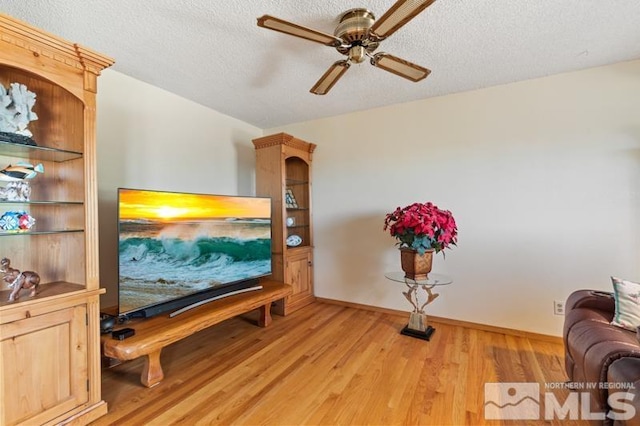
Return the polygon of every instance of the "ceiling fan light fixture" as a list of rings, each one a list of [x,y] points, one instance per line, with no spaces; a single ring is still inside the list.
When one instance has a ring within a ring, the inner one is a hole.
[[[412,81],[415,82],[419,81],[427,77],[431,72],[430,70],[413,63],[404,60],[389,54],[383,53],[382,52],[373,56],[371,60],[371,64],[377,67]]]
[[[363,46],[357,45],[357,46],[350,47],[348,56],[350,61],[356,63],[362,63],[366,58],[366,50]]]

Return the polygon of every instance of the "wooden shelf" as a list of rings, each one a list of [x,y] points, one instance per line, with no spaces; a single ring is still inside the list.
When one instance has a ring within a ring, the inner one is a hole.
[[[53,206],[76,205],[81,205],[85,204],[81,201],[16,201],[0,200],[0,204],[17,205],[49,205]]]
[[[43,235],[58,234],[71,233],[75,233],[84,232],[84,229],[70,229],[66,230],[56,230],[34,231],[27,230],[21,231],[0,231],[0,237],[32,236]]]
[[[62,162],[79,158],[82,158],[83,154],[79,152],[50,148],[46,147],[17,144],[0,140],[0,155],[4,156],[29,159],[34,160],[45,161]]]
[[[6,290],[0,291],[0,307],[9,306],[15,306],[21,303],[30,302],[30,303],[39,301],[50,298],[50,297],[59,296],[84,290],[84,286],[79,284],[64,282],[54,282],[50,283],[41,284],[37,295],[33,297],[29,297],[27,293],[22,294],[19,300],[14,302],[9,302],[8,299],[11,290]]]
[[[287,229],[292,230],[298,228],[302,229],[307,228],[310,226],[308,225],[295,225],[293,226],[287,226]]]

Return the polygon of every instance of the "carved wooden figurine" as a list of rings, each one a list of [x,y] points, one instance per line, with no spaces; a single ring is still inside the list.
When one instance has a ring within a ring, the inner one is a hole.
[[[9,301],[16,301],[19,297],[19,293],[21,289],[31,289],[30,297],[32,297],[36,295],[40,281],[40,277],[36,272],[30,271],[24,271],[22,272],[10,266],[10,259],[6,258],[2,258],[0,261],[0,270],[3,274],[3,280],[8,284],[12,291],[9,297]]]

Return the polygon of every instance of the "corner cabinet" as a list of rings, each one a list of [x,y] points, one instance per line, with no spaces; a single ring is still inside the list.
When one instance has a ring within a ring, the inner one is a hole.
[[[256,195],[272,197],[272,278],[277,281],[281,281],[291,285],[294,292],[285,299],[274,303],[274,312],[281,315],[286,315],[315,301],[313,286],[313,233],[311,191],[311,177],[312,155],[317,145],[294,137],[285,133],[280,133],[252,140],[256,150]]]
[[[20,231],[0,231],[0,258],[9,258],[13,268],[23,271],[36,271],[40,277],[40,287],[35,297],[23,288],[16,301],[9,301],[10,289],[3,278],[0,285],[0,425],[29,424],[88,423],[107,413],[107,405],[101,398],[99,311],[99,295],[105,291],[99,288],[95,129],[97,78],[101,71],[113,63],[111,59],[42,31],[0,13],[0,84],[8,89],[11,83],[22,83],[37,96],[33,110],[39,117],[27,125],[37,146],[0,141],[0,169],[20,161],[43,166],[45,172],[28,181],[32,190],[28,201],[7,201],[6,197],[0,198],[0,216],[9,211],[25,211],[36,220],[31,229]]]

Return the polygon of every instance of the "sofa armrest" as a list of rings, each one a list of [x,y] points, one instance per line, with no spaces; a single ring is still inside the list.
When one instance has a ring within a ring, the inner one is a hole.
[[[615,421],[613,425],[640,426],[640,357],[622,357],[610,364],[607,371],[608,393],[628,391],[627,397],[631,400],[626,402],[634,407],[630,410],[635,410],[635,414],[630,418],[625,421]],[[628,414],[633,414],[631,413],[627,411]]]
[[[569,295],[565,304],[565,315],[573,309],[581,308],[594,309],[607,312],[615,312],[615,301],[613,297],[613,293],[603,291],[591,290],[578,290]]]

